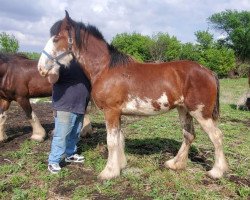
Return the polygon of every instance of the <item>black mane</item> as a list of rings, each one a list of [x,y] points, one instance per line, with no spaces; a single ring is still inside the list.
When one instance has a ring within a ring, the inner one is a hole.
[[[109,51],[110,57],[111,55],[109,67],[115,67],[121,65],[127,65],[132,59],[131,57],[121,52],[112,45],[108,44],[104,38],[102,34],[98,29],[98,28],[90,24],[86,25],[84,23],[80,22],[75,22],[74,20],[70,19],[70,24],[74,27],[75,33],[76,43],[78,48],[84,47],[85,42],[88,40],[88,36],[89,34],[100,40],[104,41],[106,44]],[[58,20],[51,28],[50,31],[50,35],[52,36],[56,35],[60,32],[60,28],[62,24],[62,20]],[[85,35],[81,35],[81,30],[83,30],[84,34]]]

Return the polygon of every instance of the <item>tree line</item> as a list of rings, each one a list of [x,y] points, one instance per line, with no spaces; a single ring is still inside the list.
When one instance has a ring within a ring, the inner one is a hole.
[[[191,60],[196,61],[216,72],[221,77],[226,77],[230,75],[245,76],[249,70],[250,62],[250,11],[244,11],[228,10],[214,14],[207,19],[210,26],[219,32],[224,36],[216,40],[212,34],[208,30],[195,32],[196,42],[194,43],[181,43],[175,36],[171,36],[167,33],[158,33],[151,36],[146,36],[139,33],[124,33],[116,35],[112,40],[112,44],[123,52],[128,54],[135,58],[136,60],[144,62],[163,62],[177,60]]]
[[[211,28],[220,32],[224,36],[219,39],[215,39],[213,35],[208,30],[195,32],[196,42],[194,43],[183,43],[174,36],[170,36],[168,33],[160,32],[151,36],[143,35],[139,33],[126,33],[118,34],[112,39],[111,44],[121,51],[132,56],[135,59],[141,62],[164,62],[178,60],[191,60],[196,61],[216,72],[221,77],[226,77],[230,75],[245,76],[249,70],[250,62],[250,11],[227,10],[222,12],[211,15],[207,20]],[[9,52],[17,52],[19,48],[19,44],[13,35],[9,35],[5,33],[0,33],[0,51]],[[26,53],[30,57],[34,59],[39,57],[39,53]]]

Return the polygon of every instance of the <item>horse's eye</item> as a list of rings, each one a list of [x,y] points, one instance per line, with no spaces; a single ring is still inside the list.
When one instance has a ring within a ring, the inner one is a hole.
[[[60,37],[55,36],[53,40],[54,43],[58,42],[59,38]]]

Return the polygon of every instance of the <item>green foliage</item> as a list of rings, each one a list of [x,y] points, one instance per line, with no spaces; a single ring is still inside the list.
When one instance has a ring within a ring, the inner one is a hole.
[[[15,35],[9,35],[4,32],[0,33],[0,50],[1,52],[10,53],[15,53],[17,52],[19,48],[19,44],[18,40],[13,36]]]
[[[200,54],[199,63],[209,68],[217,73],[219,77],[226,77],[229,71],[233,69],[235,66],[235,59],[234,52],[233,50],[223,47],[221,48],[210,48],[206,49]]]
[[[207,31],[198,31],[195,33],[197,40],[196,38],[197,44],[187,43],[183,45],[182,44],[182,49],[180,55],[180,59],[184,59],[196,61],[205,66],[216,72],[220,77],[226,77],[230,71],[231,70],[236,67],[236,61],[235,57],[234,52],[233,50],[224,46],[220,45],[215,41],[213,39],[213,35],[211,34]]]
[[[225,39],[221,39],[221,43],[222,43],[234,49],[234,50],[236,54],[237,58],[244,62],[248,60],[249,62],[250,58],[250,11],[237,11],[227,10],[222,12],[213,14],[212,16],[208,18],[209,21],[214,29],[221,31],[223,31],[226,35]]]
[[[149,48],[150,52],[151,58],[153,61],[166,61],[165,54],[167,50],[167,40],[168,34],[160,33],[158,33],[152,37],[152,41],[153,40]]]
[[[120,50],[125,53],[130,55],[139,61],[145,61],[150,59],[150,55],[149,48],[151,41],[150,37],[141,35],[142,34],[136,33],[129,34],[127,33],[121,33],[123,34],[118,34],[114,37],[112,41],[112,45],[113,45]]]
[[[14,200],[27,200],[28,199],[28,195],[27,191],[25,191],[21,189],[15,188],[14,190],[14,194],[11,199]]]
[[[186,44],[182,44],[182,46],[180,54],[180,59],[183,60],[187,60],[198,61],[199,59],[200,53],[199,53],[197,45],[195,45],[191,43],[184,43]]]
[[[30,59],[38,60],[39,59],[41,54],[36,52],[21,52],[24,54]]]
[[[181,45],[180,41],[174,36],[172,38],[169,34],[160,32],[160,33],[157,34],[152,36],[152,40],[151,44],[150,49],[151,60],[156,61],[168,61],[175,60],[179,59],[181,49]]]
[[[140,61],[158,61],[163,62],[175,60],[191,60],[196,61],[216,72],[220,77],[226,77],[230,71],[236,67],[236,61],[233,49],[228,48],[214,40],[214,36],[207,31],[197,31],[195,34],[197,42],[196,44],[190,43],[182,44],[177,38],[166,33],[161,33],[156,34],[151,37],[143,36],[137,33],[129,34],[125,33],[119,34],[113,39],[112,44],[119,49],[125,53],[131,55],[135,58]]]
[[[207,49],[212,47],[214,42],[213,35],[207,31],[198,31],[196,32],[195,33],[196,39],[199,44],[200,45],[202,49]]]

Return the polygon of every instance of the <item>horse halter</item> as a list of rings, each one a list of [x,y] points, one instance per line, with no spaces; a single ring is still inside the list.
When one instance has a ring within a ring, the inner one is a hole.
[[[71,33],[71,31],[69,28],[68,33],[69,36],[68,41],[68,50],[59,55],[55,57],[51,56],[49,53],[44,50],[43,49],[42,54],[44,54],[50,59],[48,60],[52,60],[53,62],[53,64],[49,66],[45,66],[45,67],[48,71],[52,69],[55,63],[59,65],[59,66],[63,65],[58,61],[67,55],[70,54],[72,54],[72,49],[73,41]]]

